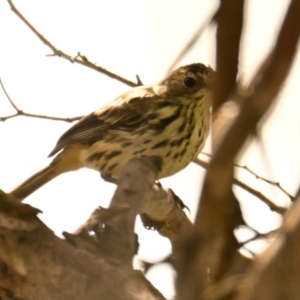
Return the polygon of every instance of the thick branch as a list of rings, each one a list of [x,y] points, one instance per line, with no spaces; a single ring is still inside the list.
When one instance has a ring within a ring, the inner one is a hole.
[[[96,235],[86,237],[86,243],[80,243],[74,238],[67,236],[73,246],[55,236],[36,216],[38,211],[28,205],[17,202],[2,192],[0,196],[0,293],[7,292],[15,298],[26,299],[67,299],[90,300],[103,299],[162,300],[166,299],[144,278],[141,272],[133,270],[131,265],[135,242],[133,229],[136,215],[139,211],[147,193],[151,188],[155,178],[156,168],[151,162],[133,160],[127,164],[122,172],[119,182],[119,186],[115,194],[110,208],[106,214],[98,215],[95,231]],[[104,226],[99,226],[100,221]]]
[[[142,220],[145,226],[156,229],[161,235],[168,238],[172,244],[173,252],[178,259],[178,248],[184,237],[187,232],[191,232],[193,229],[193,225],[183,210],[182,202],[174,193],[171,189],[161,187],[160,184],[154,184],[151,192],[144,202],[140,212]]]
[[[237,294],[234,300],[249,300],[280,299],[300,299],[299,276],[299,268],[300,262],[299,257],[300,245],[299,241],[300,233],[300,197],[299,194],[290,210],[286,214],[282,226],[275,235],[274,240],[270,247],[257,259],[245,277],[235,288]]]
[[[214,101],[213,106],[214,112],[225,102],[227,101],[230,94],[235,86],[238,69],[238,63],[240,40],[243,24],[243,18],[244,0],[228,0],[226,1],[221,1],[219,9],[215,17],[217,24],[217,65],[216,86],[214,90]]]
[[[206,175],[200,205],[195,224],[195,233],[187,243],[187,247],[197,249],[190,255],[186,254],[189,259],[189,268],[184,269],[187,273],[182,272],[179,277],[179,299],[197,299],[205,289],[208,286],[219,280],[224,274],[231,263],[234,249],[232,238],[232,230],[239,218],[239,213],[236,209],[235,199],[232,195],[233,162],[249,135],[254,132],[258,122],[269,108],[287,76],[295,54],[300,32],[300,0],[293,0],[288,10],[275,47],[269,58],[269,62],[261,79],[252,95],[245,100],[240,112],[233,124],[221,142],[212,159]],[[210,280],[206,279],[210,270]]]

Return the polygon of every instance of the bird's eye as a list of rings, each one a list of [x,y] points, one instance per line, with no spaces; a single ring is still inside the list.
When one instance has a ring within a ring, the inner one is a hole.
[[[190,77],[185,77],[184,80],[184,85],[189,88],[193,88],[195,86],[196,82],[196,80],[194,78]]]

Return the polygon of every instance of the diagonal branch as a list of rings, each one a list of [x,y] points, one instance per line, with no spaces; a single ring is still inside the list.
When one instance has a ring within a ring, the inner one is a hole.
[[[273,185],[277,187],[286,195],[293,201],[295,200],[295,196],[292,195],[283,188],[279,182],[272,181],[268,179],[257,174],[248,167],[246,166],[241,166],[237,164],[235,164],[235,166],[240,168],[244,169],[250,173],[258,179],[263,181],[271,185]]]
[[[286,208],[283,207],[275,204],[274,202],[260,192],[249,186],[236,178],[233,178],[233,182],[232,183],[237,186],[238,186],[251,194],[256,197],[268,206],[272,211],[277,212],[277,213],[282,215],[286,212]],[[209,163],[202,160],[198,158],[197,157],[194,161],[196,164],[204,168],[204,169],[208,169],[209,165]]]
[[[172,71],[181,60],[192,48],[200,38],[204,32],[207,27],[211,24],[214,18],[215,14],[215,11],[212,16],[210,16],[202,23],[201,24],[191,38],[184,47],[178,55],[170,66],[167,71],[167,76]]]
[[[269,55],[267,64],[261,77],[251,95],[246,96],[240,112],[215,151],[207,171],[195,224],[195,230],[194,235],[190,237],[186,244],[186,248],[193,249],[192,253],[186,250],[185,256],[188,260],[185,267],[186,272],[178,275],[178,299],[199,299],[199,295],[209,286],[219,281],[232,264],[234,249],[232,242],[233,225],[236,225],[233,217],[239,217],[236,213],[235,200],[232,194],[233,162],[248,138],[256,129],[258,123],[271,106],[289,72],[293,62],[299,40],[300,28],[299,16],[300,0],[292,0],[287,11],[274,48]]]
[[[59,117],[49,116],[37,114],[34,114],[25,112],[17,107],[17,106],[11,98],[6,90],[1,78],[0,76],[0,84],[8,100],[12,106],[16,111],[16,113],[6,116],[0,116],[0,123],[1,121],[3,122],[9,119],[19,116],[23,116],[36,118],[54,120],[61,121],[72,122],[81,119],[82,117],[65,118]]]
[[[246,165],[242,166],[236,163],[234,163],[234,166],[245,170],[254,176],[258,179],[267,183],[271,185],[276,186],[280,190],[288,197],[293,201],[295,200],[295,196],[294,196],[291,194],[285,189],[282,186],[279,182],[273,181],[258,174],[252,170],[247,166]],[[208,166],[208,163],[197,158],[194,162],[197,164],[198,164],[204,168],[206,168],[204,165]],[[211,157],[211,154],[203,152],[201,152],[201,154]],[[198,161],[199,159],[200,163]],[[202,164],[203,163],[203,166]]]
[[[53,56],[58,56],[63,58],[71,62],[72,63],[77,63],[92,69],[125,84],[132,87],[137,86],[137,83],[135,83],[129,80],[109,71],[91,62],[86,56],[82,55],[79,53],[74,57],[71,56],[62,51],[57,48],[38,31],[21,13],[16,7],[13,2],[12,0],[7,0],[10,6],[12,11],[24,22],[39,39],[53,51]]]

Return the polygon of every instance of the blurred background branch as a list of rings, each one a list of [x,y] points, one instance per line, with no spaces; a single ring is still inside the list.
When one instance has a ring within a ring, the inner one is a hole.
[[[127,79],[141,73],[143,81],[153,82],[170,66],[169,72],[175,66],[197,61],[213,65],[216,58],[217,86],[213,109],[212,140],[212,158],[208,162],[197,158],[194,162],[207,170],[201,199],[195,204],[190,193],[198,194],[202,181],[196,173],[183,173],[168,190],[155,183],[152,197],[140,211],[144,226],[168,238],[175,257],[168,252],[168,259],[152,258],[155,252],[163,252],[156,241],[139,234],[139,244],[145,244],[151,255],[149,261],[141,256],[147,266],[144,271],[148,277],[155,268],[173,264],[178,272],[177,299],[250,299],[299,299],[298,282],[299,200],[293,196],[295,182],[299,181],[298,170],[298,126],[288,127],[299,112],[297,101],[287,102],[294,97],[287,91],[280,102],[275,103],[292,66],[295,54],[299,49],[299,27],[300,13],[299,0],[286,1],[288,8],[283,24],[274,29],[276,40],[271,51],[262,58],[264,39],[245,41],[249,36],[248,26],[261,21],[261,28],[254,30],[257,37],[268,25],[268,13],[257,15],[267,4],[270,15],[277,3],[258,3],[256,13],[251,12],[256,1],[215,1],[216,5],[208,10],[202,1],[194,16],[196,3],[186,2],[177,16],[175,8],[179,3],[153,1],[143,12],[136,3],[127,2],[124,9],[120,1],[109,16],[106,6],[98,10],[79,2],[79,15],[72,19],[77,1],[73,1],[62,18],[63,22],[52,37],[47,30],[57,23],[64,3],[60,2],[54,13],[42,13],[36,2],[34,9],[39,12],[35,20],[22,2],[18,3],[20,10],[13,4],[18,2],[8,0],[9,7],[34,35],[53,52],[47,56],[61,57],[75,65],[87,67],[80,70],[79,80],[73,82],[70,75],[61,75],[62,64],[57,67],[55,57],[46,68],[47,73],[52,66],[56,72],[49,78],[43,75],[49,88],[43,89],[43,104],[52,101],[57,113],[77,115],[87,112],[99,105],[99,98],[110,100],[127,88],[114,85],[107,79],[130,86],[143,84],[138,76],[136,82]],[[53,117],[46,114],[26,113],[35,110],[26,107],[32,94],[40,88],[34,76],[32,57],[25,57],[30,63],[27,69],[17,62],[30,38],[19,47],[11,47],[7,40],[1,51],[7,47],[14,60],[9,60],[9,69],[2,68],[0,81],[5,101],[16,113],[3,113],[2,104],[0,121],[14,119],[10,122],[0,122],[2,138],[1,182],[5,185],[9,179],[19,182],[24,172],[37,167],[38,154],[42,153],[64,128],[59,128],[55,133],[55,126],[65,126],[62,122],[51,122],[50,130],[38,119],[29,130],[22,125],[34,118],[72,122],[80,117],[69,118]],[[128,207],[111,210],[102,209],[97,211],[107,223],[91,218],[93,231],[77,236],[65,233],[66,238],[73,248],[79,247],[85,264],[79,259],[74,261],[76,265],[97,277],[99,267],[107,277],[101,280],[101,288],[119,289],[140,283],[159,299],[164,299],[140,273],[132,282],[129,275],[136,275],[130,266],[123,274],[115,260],[111,266],[102,256],[94,265],[90,255],[99,250],[99,244],[94,240],[109,232],[111,219],[121,217]],[[85,218],[84,209],[90,205],[93,209],[105,200],[111,198],[103,182],[100,187],[98,175],[94,182],[86,172],[78,182],[73,176],[69,185],[61,178],[64,189],[54,183],[37,195],[36,199],[52,205],[43,210],[46,216],[53,207],[53,228],[58,224],[61,213],[63,231],[69,219],[75,218],[78,225],[80,217]],[[3,280],[7,274],[15,275],[14,280],[22,278],[14,271],[20,271],[19,264],[13,267],[0,260],[0,293],[5,285],[5,295],[10,295],[15,285]],[[258,155],[252,160],[242,160],[255,144],[264,141],[268,147],[267,156]],[[260,257],[250,244],[263,241],[270,248]],[[287,116],[278,128],[274,122],[267,124],[265,115],[272,115]],[[92,80],[87,71],[92,69],[107,76],[106,81]],[[64,40],[72,40],[73,35],[85,48],[73,47],[71,51],[65,45]],[[283,226],[278,229],[267,225],[270,215],[275,216],[278,226],[283,215]],[[23,243],[17,250],[36,245],[36,239],[24,241],[24,235],[17,240]],[[171,284],[165,283],[166,276],[159,270],[154,277],[164,288]],[[19,72],[30,90],[30,97],[26,97],[18,78]],[[276,160],[268,172],[263,172],[269,155],[276,155]],[[122,237],[125,244],[134,241],[131,219],[129,234]],[[244,72],[254,60],[252,79],[244,79]],[[88,49],[82,36],[100,43]],[[251,230],[251,237],[240,237],[244,226]],[[51,14],[51,21],[45,27],[38,21]],[[57,101],[48,96],[50,89],[58,91]],[[103,20],[106,14],[110,17],[100,26],[90,20]],[[69,29],[57,43],[55,39],[65,27]],[[251,219],[264,226],[260,230],[247,221]],[[133,19],[134,27],[126,29],[128,34],[120,33]],[[126,65],[127,75],[122,77],[121,61]],[[191,208],[191,214],[185,214],[183,201]],[[54,239],[54,235],[46,230],[41,236]],[[96,279],[90,286],[90,293],[97,290]],[[118,34],[113,33],[116,19],[120,25]],[[69,246],[62,258],[69,263]],[[58,198],[51,196],[51,190],[62,192]],[[152,17],[150,29],[142,22]],[[281,104],[296,103],[287,107],[284,115]],[[187,31],[189,22],[194,20],[194,29]],[[12,70],[13,83],[9,83],[8,70]],[[262,126],[270,128],[265,135],[261,134]],[[25,148],[34,153],[34,159],[30,159]],[[79,113],[71,109],[81,102]],[[243,248],[250,253],[251,259],[245,258]],[[3,53],[0,57],[5,63],[9,55]],[[255,54],[248,55],[246,49],[254,48]],[[209,32],[212,37],[207,46],[205,41]],[[66,99],[67,109],[63,111],[62,99]],[[275,136],[276,143],[270,143],[269,135]],[[248,207],[245,203],[253,205],[252,218]],[[194,227],[188,218],[193,219],[196,213],[196,221]],[[7,214],[6,206],[0,205],[0,210]],[[216,35],[216,55],[212,45]],[[78,97],[70,96],[69,91],[74,90]],[[126,220],[119,227],[126,231]],[[67,51],[62,51],[53,44],[60,45]],[[84,193],[80,195],[78,187],[83,187]],[[82,204],[81,209],[75,209],[78,202]],[[55,243],[62,244],[61,240],[55,237]],[[93,62],[102,60],[101,67]],[[286,150],[295,149],[293,156]],[[9,208],[16,212],[24,208]],[[16,90],[21,90],[21,96],[17,97]],[[175,36],[177,47],[171,42]],[[146,41],[146,48],[138,48]],[[87,104],[95,96],[95,103]],[[89,93],[92,86],[99,88]],[[77,92],[82,85],[84,93]],[[122,280],[112,283],[111,278]],[[146,71],[140,72],[143,63]],[[95,294],[93,299],[98,299],[100,294]],[[203,175],[201,168],[194,168]],[[5,161],[9,161],[9,167],[5,167]],[[206,57],[202,52],[208,48]],[[15,118],[23,115],[30,118]],[[286,162],[292,160],[292,167]],[[7,234],[7,240],[14,237]],[[6,24],[3,28],[13,28]],[[24,122],[19,126],[18,119]],[[78,70],[73,66],[71,72]],[[44,129],[40,135],[39,127]],[[279,109],[270,110],[278,105]],[[87,10],[89,16],[84,19]]]

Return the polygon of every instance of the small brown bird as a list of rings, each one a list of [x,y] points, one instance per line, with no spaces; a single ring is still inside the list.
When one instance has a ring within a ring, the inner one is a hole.
[[[112,101],[107,105],[85,117],[63,134],[49,156],[59,153],[48,166],[32,176],[11,192],[14,197],[22,200],[46,183],[62,173],[86,167],[100,171],[103,177],[117,180],[122,169],[129,160],[146,156],[154,158],[159,168],[158,179],[172,175],[185,167],[195,158],[204,146],[209,131],[210,117],[210,110],[214,72],[211,68],[199,63],[181,67],[171,73],[170,76],[157,85],[136,87]]]

